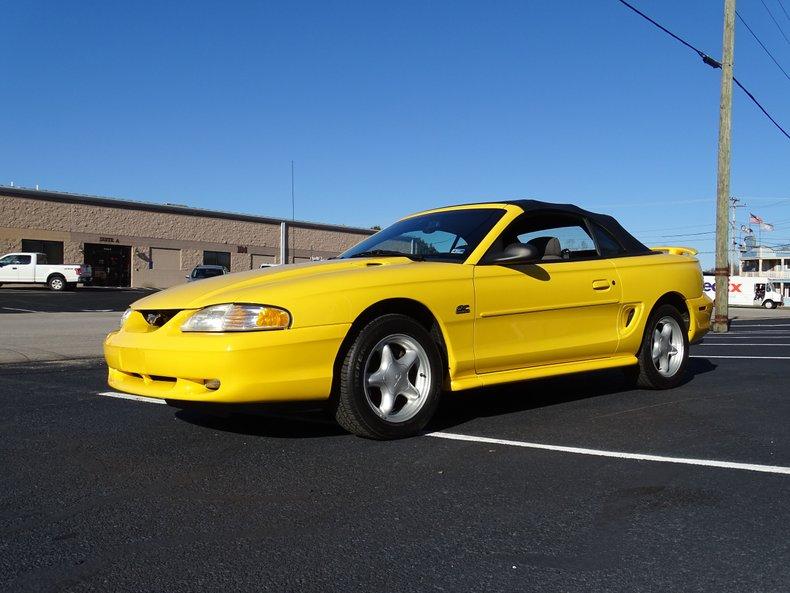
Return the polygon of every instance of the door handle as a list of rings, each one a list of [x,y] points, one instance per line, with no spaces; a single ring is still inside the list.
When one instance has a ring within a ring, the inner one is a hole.
[[[610,287],[610,282],[607,280],[594,280],[592,283],[592,288],[597,291],[608,290]]]

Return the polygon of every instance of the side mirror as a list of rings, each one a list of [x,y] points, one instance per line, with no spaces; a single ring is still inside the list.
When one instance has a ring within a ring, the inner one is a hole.
[[[505,265],[527,264],[537,262],[540,258],[540,254],[538,250],[535,246],[529,244],[513,243],[506,247],[503,251],[494,254],[486,260],[486,264]]]

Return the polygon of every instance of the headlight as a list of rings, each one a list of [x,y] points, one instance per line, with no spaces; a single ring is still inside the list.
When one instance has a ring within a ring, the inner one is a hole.
[[[120,321],[120,327],[122,328],[129,317],[132,313],[134,311],[130,308],[128,308],[123,314]]]
[[[226,332],[249,331],[278,330],[289,328],[291,320],[290,314],[283,309],[269,306],[248,304],[224,304],[207,307],[200,310],[189,318],[181,327],[182,332]]]

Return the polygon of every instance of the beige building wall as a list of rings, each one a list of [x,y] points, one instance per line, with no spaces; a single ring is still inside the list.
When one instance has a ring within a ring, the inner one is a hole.
[[[197,265],[203,263],[203,251],[229,252],[231,273],[259,267],[261,263],[280,263],[280,221],[263,219],[258,221],[234,219],[232,214],[200,211],[184,212],[157,211],[157,205],[113,205],[112,200],[57,194],[58,199],[49,199],[32,190],[0,189],[0,254],[20,250],[22,239],[63,241],[64,263],[84,263],[84,247],[86,243],[115,246],[129,246],[131,253],[131,286],[162,288],[185,282],[185,276]],[[330,257],[336,255],[367,237],[372,231],[309,223],[287,222],[286,255],[288,262]]]

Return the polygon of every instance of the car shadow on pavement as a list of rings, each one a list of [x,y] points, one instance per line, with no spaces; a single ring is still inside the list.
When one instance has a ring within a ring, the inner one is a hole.
[[[428,431],[435,431],[449,429],[477,418],[498,416],[633,390],[624,373],[621,369],[603,370],[521,382],[471,390],[450,395],[442,400],[435,416],[428,426]],[[714,370],[717,366],[706,359],[690,359],[688,363],[688,372],[680,386],[693,382],[695,377]]]
[[[451,394],[443,398],[434,417],[427,427],[428,431],[445,430],[480,417],[498,416],[631,390],[623,371],[615,369],[520,382]],[[241,407],[198,405],[177,410],[175,417],[184,422],[208,429],[250,436],[290,439],[317,438],[347,435],[318,404],[291,408],[286,405],[254,405]],[[697,376],[714,370],[717,366],[705,359],[689,359],[688,374],[681,385],[689,384]]]
[[[275,413],[269,412],[265,406],[261,406],[257,409],[246,409],[241,412],[224,413],[219,410],[215,412],[204,409],[183,409],[176,412],[175,416],[180,420],[203,428],[251,436],[294,439],[336,436],[348,434],[321,411],[301,412],[290,412],[279,410]]]

